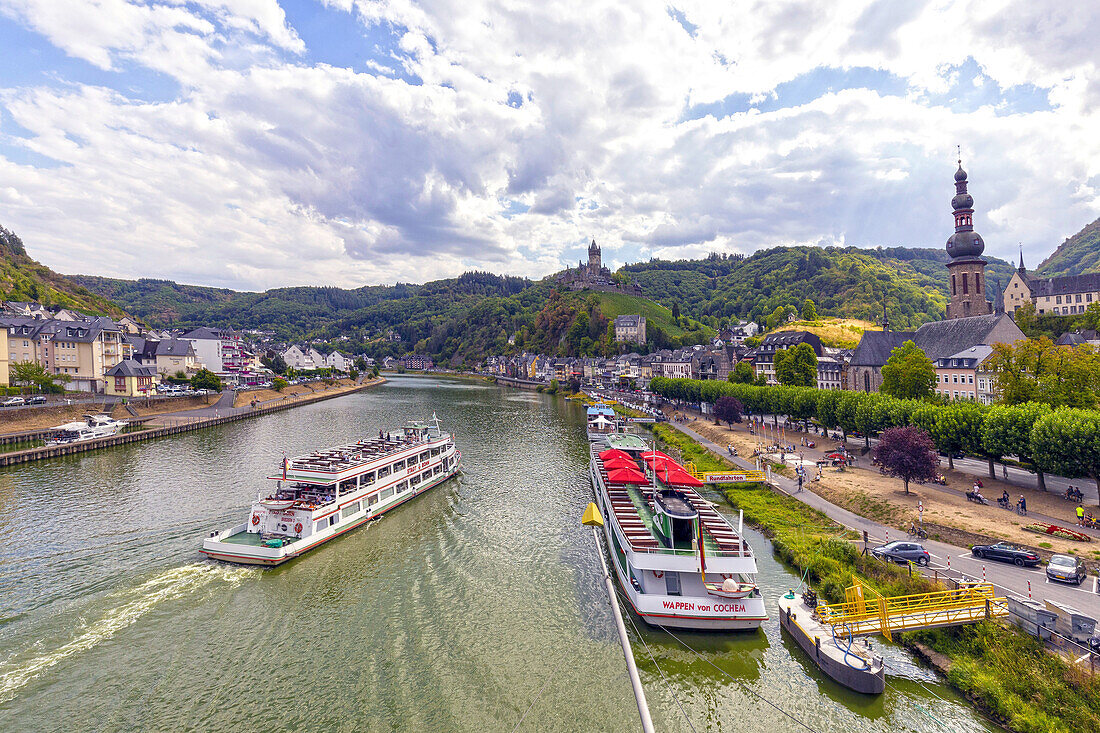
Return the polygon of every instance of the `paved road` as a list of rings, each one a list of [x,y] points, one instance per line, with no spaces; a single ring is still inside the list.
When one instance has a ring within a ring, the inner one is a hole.
[[[1047,598],[1074,606],[1083,612],[1093,615],[1100,615],[1100,596],[1095,591],[1096,578],[1090,577],[1081,587],[1048,583],[1043,568],[1027,569],[1001,563],[983,561],[973,557],[967,549],[932,540],[920,541],[934,558],[930,568],[957,580],[965,576],[971,579],[982,580],[983,576],[1003,592],[1022,597],[1028,597],[1028,584],[1030,580],[1032,597],[1038,600]],[[808,490],[797,492],[797,482],[774,474],[773,484],[785,493],[820,511],[841,524],[858,532],[868,531],[872,546],[891,540],[907,538],[897,530],[889,528],[837,506]],[[687,427],[676,423],[668,424],[686,434],[718,455],[744,468],[754,468],[754,464],[740,457],[730,458],[721,447]]]

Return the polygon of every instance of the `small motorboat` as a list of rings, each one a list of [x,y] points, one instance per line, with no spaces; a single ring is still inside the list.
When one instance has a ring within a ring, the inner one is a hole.
[[[757,587],[755,583],[740,582],[731,578],[725,580],[721,585],[704,581],[704,586],[709,594],[721,597],[737,599],[747,597],[753,593]]]

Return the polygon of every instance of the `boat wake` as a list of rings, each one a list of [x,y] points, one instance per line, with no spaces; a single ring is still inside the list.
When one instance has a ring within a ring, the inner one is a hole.
[[[195,563],[171,569],[132,589],[116,594],[115,599],[130,599],[110,609],[97,619],[89,623],[83,619],[75,631],[74,638],[56,649],[26,658],[26,654],[15,654],[0,663],[0,704],[13,698],[16,692],[41,674],[69,657],[89,650],[136,622],[160,603],[182,597],[216,581],[225,582],[235,587],[248,577],[259,574],[259,569],[226,566],[204,563]]]

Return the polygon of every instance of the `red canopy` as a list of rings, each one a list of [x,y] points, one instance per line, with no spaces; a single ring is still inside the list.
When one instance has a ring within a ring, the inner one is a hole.
[[[602,462],[606,470],[617,469],[621,469],[623,468],[636,471],[638,470],[636,462],[620,457],[616,456]]]
[[[672,459],[667,455],[662,452],[658,451],[649,451],[642,454],[642,458],[648,461],[653,459],[671,461]]]
[[[610,470],[608,473],[608,480],[613,483],[623,483],[643,485],[649,482],[643,474],[638,471],[625,468]]]
[[[674,470],[668,472],[667,476],[660,472],[658,474],[667,484],[684,486],[699,487],[704,486],[703,482],[684,471],[678,471]]]
[[[609,449],[598,454],[601,460],[607,461],[615,457],[624,458],[631,461],[631,456],[627,453],[621,450],[615,449]]]

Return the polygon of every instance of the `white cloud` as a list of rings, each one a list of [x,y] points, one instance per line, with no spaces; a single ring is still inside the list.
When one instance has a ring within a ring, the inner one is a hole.
[[[940,246],[952,229],[949,208],[955,142],[962,143],[988,253],[1008,257],[1023,240],[1033,261],[1100,212],[1098,193],[1100,81],[1091,39],[1100,31],[1100,11],[1045,3],[931,3],[837,2],[676,3],[691,34],[664,8],[589,0],[539,4],[483,0],[329,0],[327,22],[361,22],[375,39],[394,33],[388,49],[364,39],[365,74],[323,63],[325,48],[307,48],[275,0],[42,2],[0,0],[0,10],[39,33],[70,56],[118,73],[120,90],[135,69],[151,68],[180,82],[176,100],[145,103],[117,91],[75,83],[11,87],[0,93],[0,104],[29,137],[0,130],[0,150],[20,147],[61,164],[43,168],[0,156],[0,192],[6,225],[19,232],[35,256],[65,272],[159,277],[239,287],[427,280],[475,267],[523,275],[544,275],[577,256],[594,236],[613,262],[814,242]],[[970,92],[1028,84],[1049,91],[1049,110],[1034,90],[1037,112],[952,104],[957,83]],[[869,69],[868,79],[900,79],[901,97],[864,88],[832,91],[811,82],[821,69]],[[693,105],[727,104],[727,114],[684,120]],[[972,58],[981,72],[962,81],[958,69]]]

